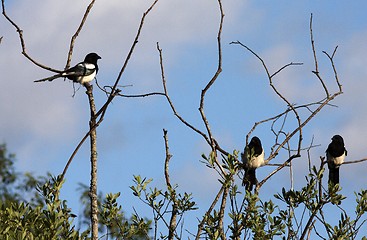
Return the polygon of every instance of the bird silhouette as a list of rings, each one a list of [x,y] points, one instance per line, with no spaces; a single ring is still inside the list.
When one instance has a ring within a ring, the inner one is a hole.
[[[58,74],[49,77],[34,81],[34,82],[38,82],[51,81],[57,78],[67,78],[75,82],[82,84],[92,81],[95,77],[99,69],[97,64],[97,60],[102,58],[97,54],[95,53],[90,53],[88,54],[87,54],[83,62],[81,62],[74,66]]]

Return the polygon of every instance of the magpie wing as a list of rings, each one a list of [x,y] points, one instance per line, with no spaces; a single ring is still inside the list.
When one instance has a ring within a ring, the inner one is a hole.
[[[63,72],[63,76],[67,77],[70,76],[77,76],[75,77],[82,76],[87,76],[95,72],[95,65],[93,64],[81,62],[75,66],[66,70]]]

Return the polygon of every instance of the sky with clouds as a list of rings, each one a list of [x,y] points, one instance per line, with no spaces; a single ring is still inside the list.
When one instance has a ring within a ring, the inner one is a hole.
[[[321,145],[311,151],[313,163],[317,165],[333,135],[338,133],[344,137],[350,161],[366,158],[367,114],[365,91],[367,72],[365,65],[367,53],[367,17],[365,13],[367,1],[257,1],[229,0],[223,2],[225,17],[222,35],[223,71],[207,95],[205,110],[214,135],[222,147],[229,152],[243,149],[246,135],[255,122],[272,116],[284,110],[286,106],[272,91],[260,62],[242,47],[228,43],[238,40],[250,47],[264,59],[271,73],[290,62],[302,62],[303,66],[294,66],[283,71],[275,80],[275,85],[292,103],[299,104],[321,100],[324,96],[320,83],[311,72],[314,68],[309,29],[310,16],[313,12],[313,30],[320,67],[320,71],[331,91],[337,91],[330,63],[322,51],[331,52],[338,45],[335,62],[344,93],[331,103],[339,107],[326,107],[304,128],[304,145],[309,144],[314,135],[314,144]],[[147,209],[137,204],[128,187],[132,185],[133,174],[155,179],[154,184],[162,187],[164,153],[163,128],[168,130],[170,150],[173,155],[170,168],[173,183],[179,184],[181,191],[192,192],[201,210],[190,215],[193,221],[205,210],[218,189],[217,174],[200,163],[202,153],[208,153],[209,149],[202,137],[182,124],[173,114],[165,98],[159,95],[143,98],[117,98],[110,107],[102,124],[98,129],[99,165],[99,190],[105,192],[122,192],[121,203],[128,214],[132,212],[132,206],[148,215]],[[34,65],[22,55],[18,36],[14,28],[2,17],[0,21],[0,34],[3,38],[0,47],[0,112],[0,141],[7,143],[9,151],[17,154],[17,169],[43,175],[47,172],[57,175],[61,173],[70,155],[88,128],[89,108],[84,89],[80,88],[73,98],[73,84],[61,79],[36,85],[33,81],[52,74]],[[138,45],[120,83],[124,94],[136,94],[162,91],[157,41],[163,51],[163,58],[169,94],[179,113],[189,122],[201,130],[205,131],[198,109],[201,91],[213,75],[217,66],[217,48],[216,37],[219,24],[219,13],[217,1],[201,0],[160,0],[147,18]],[[99,63],[100,69],[97,78],[101,85],[113,84],[132,44],[142,15],[153,1],[139,0],[132,1],[110,0],[96,2],[76,42],[72,64],[77,64],[88,52],[97,52],[102,58]],[[23,30],[28,54],[41,63],[60,70],[65,66],[71,37],[77,28],[87,6],[85,1],[45,1],[5,1],[7,13]],[[85,143],[68,170],[62,195],[77,212],[79,207],[75,193],[79,182],[89,184],[89,168],[88,143]],[[366,187],[366,163],[341,166],[342,193],[353,198],[353,192]],[[289,174],[285,170],[266,183],[262,190],[265,197],[269,197],[283,187],[289,188]],[[295,187],[303,185],[307,171],[307,153],[294,162]],[[270,152],[274,139],[269,125],[262,125],[254,133],[262,139],[266,154]],[[95,88],[96,101],[99,106],[105,101],[106,96]],[[259,178],[265,177],[273,168],[264,166],[258,173]],[[286,159],[286,153],[281,153],[273,162],[280,163]]]

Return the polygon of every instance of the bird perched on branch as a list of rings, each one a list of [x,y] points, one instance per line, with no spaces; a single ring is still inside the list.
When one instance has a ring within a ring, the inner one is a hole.
[[[342,137],[339,135],[334,135],[331,140],[333,141],[328,145],[328,147],[326,151],[326,155],[329,171],[329,183],[333,185],[338,184],[339,184],[339,166],[343,164],[346,154],[347,156],[347,151],[344,145],[344,141]]]
[[[87,54],[83,62],[81,62],[74,66],[60,73],[50,77],[34,81],[34,82],[38,82],[51,81],[57,78],[67,78],[75,82],[82,84],[92,81],[95,77],[98,71],[98,69],[97,60],[102,58],[98,54],[94,53],[90,53],[88,54]]]
[[[256,173],[256,169],[265,164],[264,159],[264,151],[260,140],[258,137],[254,136],[251,140],[249,144],[245,147],[244,152],[241,156],[245,172],[245,174],[243,180],[243,186],[245,186],[245,189],[252,192],[253,186],[257,184]]]

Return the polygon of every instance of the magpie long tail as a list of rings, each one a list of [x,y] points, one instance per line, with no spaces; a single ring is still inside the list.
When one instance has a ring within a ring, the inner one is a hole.
[[[252,191],[254,185],[255,186],[257,184],[256,173],[256,169],[246,169],[245,171],[245,175],[243,181],[243,186],[245,186],[245,189],[249,191]]]
[[[333,185],[339,184],[339,167],[334,167],[336,168],[329,168],[329,183]]]
[[[46,78],[38,80],[33,81],[35,82],[40,82],[51,81],[57,78],[62,77],[62,74],[56,74],[56,75]]]

